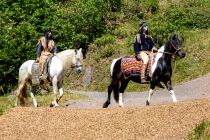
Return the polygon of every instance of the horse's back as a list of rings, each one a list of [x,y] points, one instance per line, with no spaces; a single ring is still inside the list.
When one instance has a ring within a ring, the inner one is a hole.
[[[20,66],[19,71],[19,79],[25,78],[23,79],[27,78],[31,75],[31,71],[32,65],[35,61],[36,60],[28,60],[26,61]]]

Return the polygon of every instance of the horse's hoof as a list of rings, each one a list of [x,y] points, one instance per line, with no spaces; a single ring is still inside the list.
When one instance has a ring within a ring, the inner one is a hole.
[[[54,107],[54,106],[51,102],[50,107]]]
[[[103,105],[103,108],[107,108],[109,105],[111,103],[106,101]]]
[[[107,108],[109,106],[106,104],[107,103],[103,104],[103,108]]]
[[[124,105],[122,104],[120,104],[119,107],[124,108]]]
[[[148,107],[150,104],[147,99],[146,104]]]

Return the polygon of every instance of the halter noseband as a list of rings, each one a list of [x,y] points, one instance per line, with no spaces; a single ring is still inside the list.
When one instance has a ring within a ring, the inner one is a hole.
[[[182,50],[181,46],[178,50],[170,40],[170,43],[176,51],[174,53],[168,52],[157,52],[160,53],[170,54],[174,56],[175,56],[175,55],[178,51]]]
[[[76,59],[76,63],[71,65],[71,68],[75,68],[82,67],[82,64],[78,65],[77,66],[78,62]],[[76,55],[75,56],[76,58]]]
[[[72,63],[71,68],[75,68],[82,67],[82,65],[79,65],[73,64]]]

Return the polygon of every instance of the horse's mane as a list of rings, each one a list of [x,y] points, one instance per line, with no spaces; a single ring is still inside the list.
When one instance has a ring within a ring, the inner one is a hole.
[[[76,52],[77,52],[80,58],[83,59],[83,56],[81,50],[77,51],[79,50],[73,49],[70,49],[62,51],[58,53],[57,52],[57,56],[61,59],[64,66],[64,70],[66,68],[70,68],[72,64],[71,63],[74,56]]]

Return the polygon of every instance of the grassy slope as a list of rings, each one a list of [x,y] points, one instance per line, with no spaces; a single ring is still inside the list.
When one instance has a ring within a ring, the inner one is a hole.
[[[88,54],[87,58],[85,61],[85,68],[89,67],[89,66],[93,67],[93,74],[92,81],[89,85],[85,85],[82,83],[84,72],[80,75],[72,75],[65,81],[66,88],[74,89],[87,90],[92,90],[105,91],[110,81],[109,76],[109,69],[112,59],[129,55],[133,55],[133,44],[132,44],[134,33],[133,29],[135,28],[133,24],[126,23],[122,28],[128,32],[125,38],[118,38],[112,43],[101,46],[91,45]],[[210,70],[210,54],[209,56],[210,48],[210,29],[206,30],[197,30],[185,31],[184,34],[185,41],[183,45],[187,55],[184,59],[174,59],[173,64],[173,75],[172,80],[175,85],[181,82],[187,81],[208,73]],[[138,91],[147,90],[149,86],[145,86],[130,82],[129,87],[128,85],[127,91]],[[109,52],[110,49],[112,52],[111,56],[107,57],[103,57],[105,53]]]

